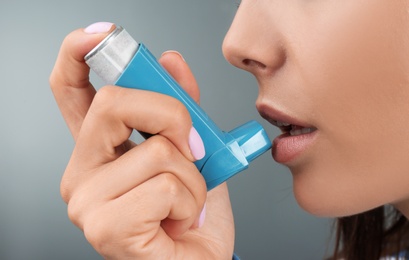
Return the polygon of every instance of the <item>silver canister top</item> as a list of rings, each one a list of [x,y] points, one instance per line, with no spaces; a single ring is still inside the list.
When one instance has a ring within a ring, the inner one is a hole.
[[[85,61],[94,72],[107,84],[114,84],[118,79],[133,57],[138,48],[138,44],[121,26],[117,26],[109,35],[85,56]]]

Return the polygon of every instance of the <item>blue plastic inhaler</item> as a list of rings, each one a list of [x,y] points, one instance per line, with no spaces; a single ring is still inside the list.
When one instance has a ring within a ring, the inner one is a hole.
[[[220,130],[210,118],[178,84],[157,61],[148,49],[142,43],[138,43],[121,27],[117,26],[115,30],[110,34],[98,45],[85,56],[85,60],[92,70],[107,83],[119,86],[157,92],[171,96],[182,102],[191,114],[193,125],[203,140],[205,148],[205,157],[195,162],[195,164],[203,176],[209,190],[224,182],[237,173],[247,168],[250,162],[271,148],[271,142],[262,126],[255,121],[251,121],[227,133]]]

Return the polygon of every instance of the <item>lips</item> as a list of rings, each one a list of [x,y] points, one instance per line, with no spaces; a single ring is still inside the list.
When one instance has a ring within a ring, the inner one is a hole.
[[[271,123],[272,125],[276,126],[281,130],[282,134],[274,139],[272,151],[273,158],[279,163],[288,164],[292,162],[306,152],[313,144],[316,138],[318,130],[315,126],[313,126],[298,118],[292,117],[280,111],[266,105],[258,105],[258,109],[261,116]]]

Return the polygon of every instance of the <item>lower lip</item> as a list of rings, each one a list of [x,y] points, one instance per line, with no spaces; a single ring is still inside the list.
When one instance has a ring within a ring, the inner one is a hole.
[[[288,163],[294,160],[298,157],[310,147],[313,143],[317,134],[317,130],[307,134],[303,134],[295,136],[291,136],[289,133],[283,134],[274,139],[273,143],[272,152],[273,157],[276,162],[284,164]]]

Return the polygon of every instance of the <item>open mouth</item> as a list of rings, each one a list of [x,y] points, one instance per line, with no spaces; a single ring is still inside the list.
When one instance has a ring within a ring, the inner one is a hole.
[[[305,127],[297,125],[295,125],[285,122],[274,120],[269,120],[270,123],[276,126],[281,130],[283,134],[286,134],[292,136],[296,136],[304,134],[308,134],[313,132],[317,130],[317,128],[313,127]]]
[[[288,115],[265,104],[260,103],[257,107],[259,112],[262,117],[273,125],[279,128],[283,134],[282,137],[287,136],[287,137],[291,136],[295,136],[306,135],[317,131],[317,128],[302,121]]]
[[[317,139],[318,128],[310,124],[305,120],[300,117],[294,117],[288,114],[286,114],[266,104],[259,103],[257,107],[260,114],[267,121],[281,130],[282,134],[273,139],[272,155],[275,161],[287,165],[303,154],[314,144]]]

